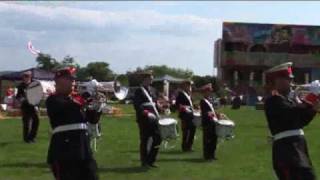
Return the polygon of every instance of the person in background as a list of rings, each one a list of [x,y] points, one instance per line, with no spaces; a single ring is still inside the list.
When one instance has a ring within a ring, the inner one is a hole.
[[[37,112],[36,107],[30,104],[26,98],[26,92],[25,92],[29,84],[33,82],[32,77],[32,73],[31,71],[27,71],[22,74],[22,81],[18,86],[18,91],[16,97],[16,99],[20,102],[20,106],[22,114],[23,134],[23,140],[27,143],[34,143],[36,138],[39,125],[39,118]]]
[[[7,108],[5,109],[12,109],[14,106],[14,98],[15,94],[13,93],[15,93],[13,88],[9,87],[6,91],[6,94],[4,98],[4,104],[6,104]]]

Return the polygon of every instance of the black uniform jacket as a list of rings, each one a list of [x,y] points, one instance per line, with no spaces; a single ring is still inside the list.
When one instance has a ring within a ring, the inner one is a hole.
[[[186,96],[182,91],[179,91],[177,96],[176,99],[176,106],[179,111],[179,118],[183,120],[187,120],[191,121],[193,118],[193,112],[188,112],[190,113],[186,112],[180,111],[180,105],[187,106],[192,106],[192,105]]]
[[[202,126],[207,127],[211,125],[215,126],[215,122],[213,121],[212,116],[211,118],[208,114],[208,113],[213,111],[212,110],[211,108],[205,100],[205,98],[203,98],[202,100],[201,98],[200,104],[201,112],[202,122]],[[213,106],[212,104],[212,100],[210,99],[206,99],[210,104],[211,102],[211,106]]]
[[[133,103],[136,113],[136,118],[138,122],[147,122],[148,120],[148,118],[143,114],[144,110],[148,110],[150,112],[155,114],[156,116],[156,113],[153,107],[149,105],[144,105],[144,103],[148,103],[150,102],[142,87],[139,87],[135,92],[134,98],[133,99]],[[146,87],[144,87],[144,88],[150,96],[152,99],[152,103],[156,103],[156,96],[154,92],[153,94],[153,91]],[[155,106],[157,109],[156,105]]]
[[[272,135],[288,130],[301,129],[305,126],[309,124],[314,117],[316,113],[312,106],[306,103],[298,104],[295,99],[279,95],[274,95],[267,98],[265,102],[265,112],[269,128]],[[311,162],[308,153],[306,142],[304,136],[291,136],[293,137],[288,137],[274,141],[273,146],[273,161],[274,165],[278,165],[285,164],[289,165],[293,167],[312,167]]]
[[[92,158],[92,153],[90,147],[89,138],[88,134],[86,130],[70,130],[72,131],[59,132],[52,135],[49,147],[48,154],[48,163],[51,163],[56,160],[87,160]],[[72,124],[79,123],[87,123],[81,110],[81,106],[73,101],[70,96],[55,95],[51,95],[46,102],[47,111],[52,129],[62,125]]]

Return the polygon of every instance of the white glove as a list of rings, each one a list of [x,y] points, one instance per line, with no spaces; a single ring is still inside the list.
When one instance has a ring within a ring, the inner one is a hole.
[[[186,112],[188,113],[192,113],[192,111],[191,107],[186,107]]]
[[[156,115],[153,113],[148,113],[148,118],[151,119],[156,119]]]

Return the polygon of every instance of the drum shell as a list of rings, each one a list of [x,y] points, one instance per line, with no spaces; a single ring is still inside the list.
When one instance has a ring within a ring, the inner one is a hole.
[[[40,82],[38,81],[34,81],[30,83],[26,89],[26,98],[27,102],[31,105],[35,105],[39,104],[42,98],[44,97],[43,88]]]
[[[202,121],[201,114],[199,113],[195,113],[194,112],[192,121],[194,125],[194,126],[199,127],[203,126],[202,125]]]
[[[232,138],[234,135],[234,123],[233,125],[229,124],[222,124],[218,122],[215,126],[216,134],[219,138]]]
[[[26,98],[29,104],[34,105],[38,105],[42,99],[46,99],[50,94],[55,92],[55,85],[54,81],[42,81],[36,80],[32,82],[31,82],[26,89]]]
[[[178,137],[177,128],[177,121],[176,121],[174,122],[173,122],[169,124],[162,124],[160,123],[158,124],[160,132],[161,139],[163,140],[176,139]],[[161,120],[160,118],[159,123]]]

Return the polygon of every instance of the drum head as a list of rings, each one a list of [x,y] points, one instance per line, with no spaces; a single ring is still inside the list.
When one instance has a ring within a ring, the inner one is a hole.
[[[218,120],[217,123],[221,125],[230,126],[235,126],[234,122],[230,120]]]
[[[160,119],[159,122],[160,125],[165,125],[176,124],[177,122],[175,119],[171,118],[162,118],[164,119]]]
[[[42,86],[41,86],[40,82],[36,81],[35,81],[31,83],[30,83],[27,88],[26,91],[26,97],[29,103],[33,105],[35,105],[39,104],[44,95]]]

